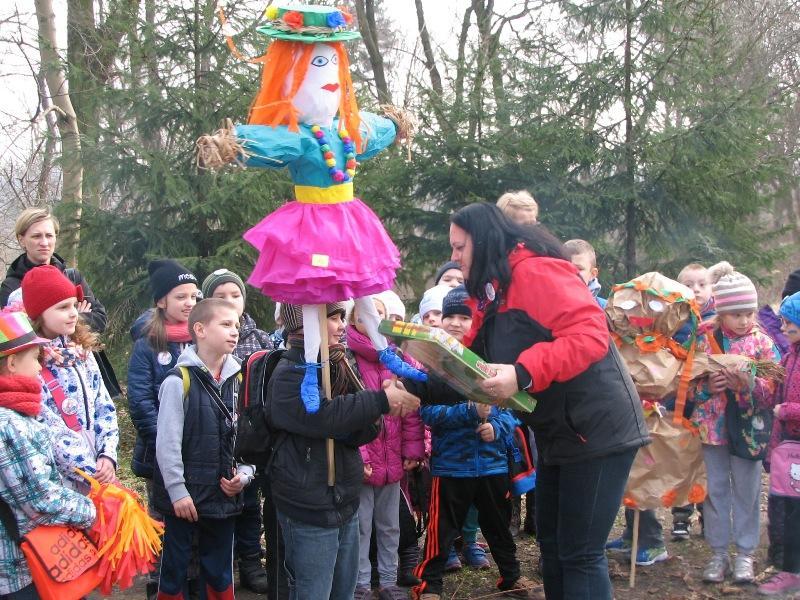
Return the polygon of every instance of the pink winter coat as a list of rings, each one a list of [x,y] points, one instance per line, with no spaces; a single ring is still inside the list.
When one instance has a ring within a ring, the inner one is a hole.
[[[360,448],[363,461],[372,467],[372,474],[365,483],[375,486],[383,486],[400,481],[403,475],[403,459],[420,460],[424,459],[423,424],[417,411],[403,418],[384,415],[382,429],[376,439]],[[353,326],[348,326],[346,331],[348,347],[354,355],[364,384],[369,389],[380,389],[382,381],[391,378],[391,373],[379,362],[377,352],[368,337],[360,333]]]
[[[782,404],[776,419],[774,420],[772,434],[769,447],[770,453],[782,440],[800,440],[800,344],[792,344],[787,353],[782,357],[781,364],[786,368],[786,377],[783,383],[776,388],[774,404]]]

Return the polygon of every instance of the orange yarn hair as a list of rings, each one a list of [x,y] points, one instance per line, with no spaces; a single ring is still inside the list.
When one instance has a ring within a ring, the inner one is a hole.
[[[250,108],[247,124],[268,125],[273,126],[286,125],[290,131],[298,132],[298,110],[293,104],[293,100],[306,75],[313,56],[313,44],[280,40],[275,40],[270,45],[266,54],[256,60],[263,63],[260,89]],[[338,59],[338,76],[341,92],[339,111],[339,128],[346,128],[355,145],[358,152],[362,152],[362,141],[360,131],[360,116],[350,72],[349,60],[343,42],[326,42],[336,51]],[[292,77],[288,92],[284,91],[286,82],[291,73]]]

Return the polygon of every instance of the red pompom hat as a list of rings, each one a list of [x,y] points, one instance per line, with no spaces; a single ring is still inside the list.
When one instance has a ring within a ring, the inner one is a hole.
[[[35,320],[46,310],[62,301],[75,296],[78,301],[83,301],[84,295],[81,286],[75,285],[56,267],[52,265],[42,265],[29,270],[23,278],[21,283],[23,304],[26,312],[30,319]]]

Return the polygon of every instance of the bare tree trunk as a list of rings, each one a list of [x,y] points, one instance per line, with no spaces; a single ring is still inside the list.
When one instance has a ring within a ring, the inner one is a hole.
[[[436,65],[435,57],[433,51],[428,30],[427,30],[425,18],[421,0],[415,0],[416,11],[420,38],[422,43],[425,60],[425,65],[428,71],[432,88],[436,95],[440,97],[443,95],[443,88],[441,76]]]
[[[52,109],[52,103],[47,90],[44,71],[41,67],[37,76],[37,85],[40,102],[47,128],[46,136],[42,158],[41,168],[37,182],[37,188],[36,197],[38,202],[43,204],[48,200],[50,191],[50,179],[55,149],[57,134],[57,118]]]
[[[80,134],[77,119],[69,95],[66,77],[57,52],[55,20],[51,0],[35,0],[35,7],[37,16],[39,33],[39,45],[42,67],[53,104],[59,109],[57,123],[61,139],[63,185],[62,200],[75,205],[74,220],[75,224],[68,248],[71,262],[75,265],[77,258],[77,251],[80,235],[80,225],[82,206],[82,190],[83,172]]]
[[[463,105],[464,97],[464,81],[466,69],[466,46],[468,39],[468,35],[472,10],[471,6],[466,8],[462,20],[461,30],[459,35],[455,82],[454,87],[455,99],[454,106],[460,109]]]
[[[492,34],[492,16],[494,12],[494,0],[488,0],[484,6],[483,0],[472,0],[472,8],[475,13],[478,30],[480,34],[479,73],[483,73],[485,69],[489,70],[495,102],[497,122],[501,125],[507,125],[511,122],[508,112],[502,72],[502,65],[498,57],[500,33],[503,27],[498,27],[497,31]]]
[[[623,101],[625,114],[625,138],[624,161],[625,180],[627,184],[627,198],[625,208],[625,266],[627,277],[632,278],[636,276],[637,265],[636,246],[637,224],[635,178],[635,157],[633,151],[632,74],[632,59],[631,54],[633,13],[632,0],[625,0],[626,20],[626,31],[624,45],[624,97]]]
[[[379,102],[391,104],[392,100],[385,73],[384,63],[378,42],[374,5],[374,0],[354,0],[358,21],[359,29],[367,49]]]
[[[67,4],[67,60],[69,67],[70,96],[84,143],[84,159],[83,201],[95,206],[100,206],[100,176],[92,168],[93,163],[91,155],[85,155],[99,143],[101,129],[99,122],[101,117],[99,96],[95,91],[108,84],[112,74],[114,61],[118,54],[122,37],[134,29],[140,0],[112,0],[102,21],[98,22],[95,12],[95,0],[70,0]]]

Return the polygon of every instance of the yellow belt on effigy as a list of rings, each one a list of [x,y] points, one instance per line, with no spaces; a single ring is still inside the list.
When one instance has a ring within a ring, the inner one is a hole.
[[[353,200],[353,182],[349,182],[335,185],[325,188],[314,186],[307,186],[295,185],[295,197],[298,202],[312,204],[334,204],[347,202]]]

